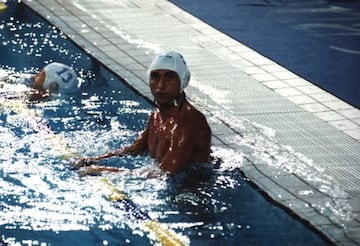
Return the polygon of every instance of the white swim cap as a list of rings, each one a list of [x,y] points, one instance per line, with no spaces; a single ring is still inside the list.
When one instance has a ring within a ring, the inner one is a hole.
[[[48,64],[44,67],[45,75],[45,80],[43,85],[43,89],[49,89],[52,83],[57,83],[59,90],[65,91],[77,88],[78,85],[77,76],[73,69],[66,65],[61,63],[54,63],[56,62]]]
[[[189,82],[190,78],[190,72],[184,59],[182,55],[174,51],[170,51],[168,52],[163,52],[159,54],[155,57],[146,73],[147,82],[148,81],[150,81],[150,75],[152,71],[159,69],[163,69],[170,70],[176,72],[180,79],[180,92],[184,92],[183,91],[187,86]]]

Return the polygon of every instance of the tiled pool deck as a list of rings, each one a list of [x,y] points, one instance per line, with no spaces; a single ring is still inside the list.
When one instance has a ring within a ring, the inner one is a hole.
[[[273,199],[294,212],[300,217],[310,223],[335,243],[341,245],[360,245],[360,111],[277,64],[180,9],[168,1],[162,0],[116,0],[111,1],[91,0],[26,0],[25,3],[65,33],[80,46],[117,74],[144,96],[152,98],[145,80],[145,72],[156,51],[173,49],[183,53],[192,71],[192,81],[186,92],[191,101],[206,114],[213,130],[213,146],[229,148],[239,152],[246,152],[246,148],[240,142],[234,142],[234,135],[241,139],[243,130],[237,122],[254,122],[276,130],[275,141],[280,145],[291,146],[294,150],[313,160],[313,168],[334,179],[347,194],[340,197],[329,196],[326,192],[313,186],[298,174],[256,161],[247,156],[248,165],[243,166],[242,170],[246,176]],[[319,201],[323,204],[350,204],[352,208],[345,208],[354,215],[345,220],[338,220],[330,210],[324,210],[318,205]],[[265,154],[274,159],[276,156],[265,150]],[[312,191],[308,195],[302,191]]]

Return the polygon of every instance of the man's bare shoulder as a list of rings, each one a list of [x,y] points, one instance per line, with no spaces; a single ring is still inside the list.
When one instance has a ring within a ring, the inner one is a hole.
[[[188,125],[190,122],[193,128],[196,125],[203,126],[205,125],[207,126],[208,124],[205,115],[196,108],[191,104],[187,102],[184,106],[183,104],[182,120],[183,118]],[[195,125],[192,125],[192,123],[195,124]]]

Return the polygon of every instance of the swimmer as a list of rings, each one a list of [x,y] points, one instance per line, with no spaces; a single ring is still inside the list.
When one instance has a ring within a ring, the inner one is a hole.
[[[115,156],[132,155],[139,155],[147,153],[156,160],[161,170],[170,173],[177,173],[183,171],[192,164],[201,163],[206,163],[210,161],[211,145],[211,130],[204,115],[193,106],[189,102],[186,98],[184,90],[188,85],[190,78],[190,72],[182,55],[174,51],[159,53],[152,62],[146,74],[155,103],[155,108],[151,114],[146,128],[132,144],[123,148],[95,157],[86,157],[76,160],[74,164],[74,170],[86,165],[85,174],[97,174],[103,171],[115,172],[124,171],[123,168],[100,166],[97,165],[98,161]]]
[[[32,83],[30,86],[34,89],[36,89],[38,93],[37,93],[39,97],[47,97],[53,93],[62,92],[70,92],[78,87],[78,83],[77,76],[73,69],[64,64],[54,62],[47,65],[37,74],[32,78]]]
[[[23,83],[33,89],[29,94],[29,101],[39,101],[50,96],[55,93],[62,92],[66,93],[73,92],[79,85],[79,81],[76,74],[73,69],[66,65],[65,64],[53,62],[45,66],[38,74],[34,75],[19,75],[15,74],[8,77],[5,81],[9,83]]]

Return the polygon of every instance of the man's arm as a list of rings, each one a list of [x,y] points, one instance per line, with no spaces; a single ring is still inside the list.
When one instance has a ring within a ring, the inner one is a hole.
[[[133,155],[137,155],[142,154],[146,151],[147,147],[149,131],[147,127],[131,145],[127,146],[120,150],[120,155],[124,155],[128,154]]]
[[[116,156],[122,156],[130,154],[131,155],[136,155],[141,154],[146,151],[147,145],[148,133],[148,129],[145,129],[135,141],[130,145],[123,148],[118,149],[114,151],[106,153],[105,154],[93,157],[84,157],[79,159],[72,165],[74,169],[79,169],[80,167],[90,165],[97,164],[97,162],[103,159],[104,159]]]

